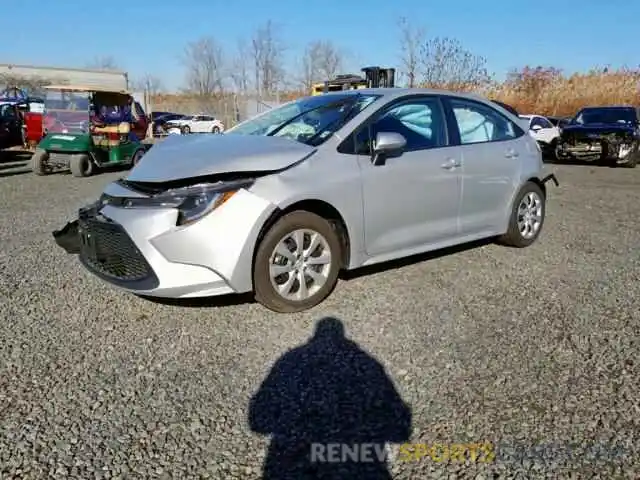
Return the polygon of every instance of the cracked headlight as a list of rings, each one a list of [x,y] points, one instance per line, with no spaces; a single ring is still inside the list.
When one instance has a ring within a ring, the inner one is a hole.
[[[108,204],[125,208],[175,208],[179,211],[177,223],[178,226],[187,225],[199,220],[223,204],[239,191],[248,188],[254,183],[254,179],[245,179],[237,181],[223,182],[212,184],[203,184],[169,190],[151,197],[141,198],[123,198],[103,196],[102,201],[103,205]]]

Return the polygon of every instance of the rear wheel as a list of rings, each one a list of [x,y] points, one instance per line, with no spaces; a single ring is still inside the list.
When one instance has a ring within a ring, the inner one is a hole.
[[[182,134],[190,134],[191,132],[190,127],[188,126],[183,126],[181,130]]]
[[[87,177],[93,174],[94,170],[94,164],[92,160],[88,154],[75,154],[70,156],[69,164],[72,175],[76,177]]]
[[[515,199],[512,209],[507,232],[497,240],[504,245],[519,248],[527,247],[535,242],[541,232],[545,217],[546,211],[546,201],[545,196],[540,186],[532,182],[527,182],[520,190]]]
[[[271,310],[282,313],[294,313],[309,309],[321,303],[331,292],[336,285],[341,264],[342,250],[340,239],[330,223],[318,215],[304,211],[297,211],[286,215],[277,221],[265,235],[257,250],[254,266],[253,279],[256,300]]]
[[[49,156],[48,152],[42,149],[37,149],[34,153],[31,158],[31,168],[33,172],[37,175],[42,176],[47,174],[50,172],[50,168],[48,164],[48,160]]]

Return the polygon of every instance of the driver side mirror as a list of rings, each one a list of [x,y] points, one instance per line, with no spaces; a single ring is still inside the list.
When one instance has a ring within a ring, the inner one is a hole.
[[[534,125],[529,128],[533,131],[538,131],[542,129],[543,128],[539,125]]]
[[[375,166],[384,165],[387,158],[400,155],[405,147],[407,142],[404,136],[395,132],[379,132],[376,136],[375,143],[373,147],[373,155],[372,162]]]

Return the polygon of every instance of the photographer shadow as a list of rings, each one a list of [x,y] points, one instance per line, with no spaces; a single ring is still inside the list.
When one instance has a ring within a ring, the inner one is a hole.
[[[346,338],[342,322],[334,318],[323,318],[317,324],[314,334],[307,343],[284,354],[276,363],[250,402],[249,411],[249,423],[252,431],[272,437],[263,468],[263,479],[352,479],[363,478],[374,480],[391,478],[385,457],[387,443],[402,443],[409,439],[411,428],[411,410],[401,398],[382,365],[354,342]]]

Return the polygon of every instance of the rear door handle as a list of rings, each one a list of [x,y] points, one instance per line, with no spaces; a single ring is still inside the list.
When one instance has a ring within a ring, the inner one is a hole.
[[[457,160],[453,158],[451,158],[441,165],[441,168],[448,170],[451,170],[461,166],[461,163]]]
[[[510,149],[505,153],[505,157],[508,158],[516,158],[520,155],[515,150],[511,149]]]

